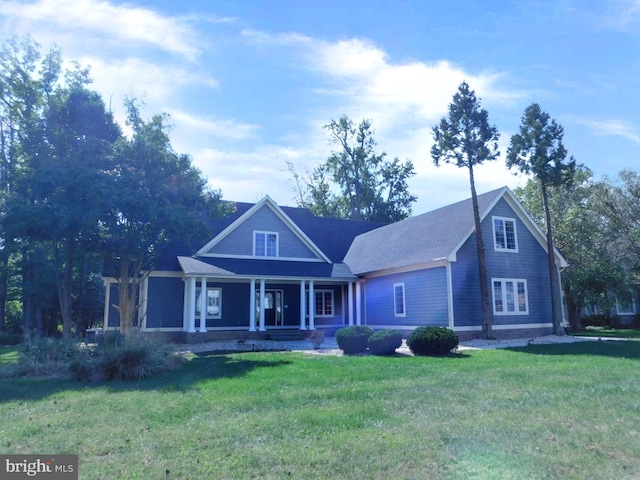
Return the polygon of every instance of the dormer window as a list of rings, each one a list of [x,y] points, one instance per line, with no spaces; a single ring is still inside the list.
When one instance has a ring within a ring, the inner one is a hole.
[[[518,252],[515,218],[493,217],[494,247],[496,251]]]
[[[259,257],[278,257],[278,233],[275,232],[254,231],[254,256]]]

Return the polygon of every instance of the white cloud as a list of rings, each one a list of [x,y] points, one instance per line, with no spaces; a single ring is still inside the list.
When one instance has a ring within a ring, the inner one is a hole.
[[[67,32],[80,30],[91,31],[93,35],[105,35],[110,39],[115,39],[122,44],[129,42],[139,42],[157,47],[169,52],[178,54],[194,60],[200,52],[189,26],[178,19],[161,15],[155,11],[145,8],[114,4],[107,1],[89,0],[38,0],[28,3],[21,1],[0,1],[0,14],[15,21],[34,26],[40,25],[47,26],[52,25]]]
[[[253,136],[255,131],[259,129],[258,125],[247,124],[236,122],[232,120],[204,118],[195,116],[183,111],[169,109],[167,112],[180,129],[183,128],[191,130],[195,130],[198,135],[204,134],[218,137],[222,137],[237,140],[249,138]]]
[[[616,136],[621,137],[640,145],[640,131],[632,126],[627,124],[622,121],[615,119],[597,120],[585,118],[574,118],[573,120],[577,123],[584,125],[591,129],[596,135],[607,136]]]
[[[613,0],[608,3],[609,10],[608,14],[604,16],[604,23],[606,27],[614,28],[623,30],[627,30],[627,29],[640,21],[640,0]]]

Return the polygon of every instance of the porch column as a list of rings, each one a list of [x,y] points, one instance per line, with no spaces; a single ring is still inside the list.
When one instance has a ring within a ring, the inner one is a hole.
[[[357,281],[356,286],[356,323],[357,325],[361,325],[361,310],[362,298],[361,283]]]
[[[300,283],[300,330],[306,330],[306,281],[302,280]]]
[[[353,309],[354,305],[353,296],[353,282],[349,282],[348,287],[348,310],[347,314],[348,320],[348,325],[351,326],[353,325]]]
[[[251,279],[250,283],[249,302],[249,306],[250,310],[249,315],[249,331],[256,331],[256,317],[255,312],[256,308],[255,279]]]
[[[188,277],[189,303],[188,321],[188,331],[192,333],[196,332],[195,325],[196,296],[196,277]]]
[[[315,330],[315,326],[314,322],[315,318],[315,300],[314,285],[314,281],[310,279],[309,284],[309,330]]]
[[[203,333],[207,331],[206,326],[207,307],[208,303],[207,292],[207,280],[204,276],[201,280],[200,305],[200,325],[199,332]]]
[[[189,294],[188,285],[189,287],[188,279],[184,279],[183,284],[184,282],[183,303],[183,331],[188,331],[189,325],[188,326],[189,308]]]
[[[259,303],[260,307],[259,320],[259,331],[266,331],[265,324],[265,280],[261,278],[260,283],[260,298]]]

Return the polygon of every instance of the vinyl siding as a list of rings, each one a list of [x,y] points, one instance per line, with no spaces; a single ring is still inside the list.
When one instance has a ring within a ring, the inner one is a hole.
[[[253,256],[254,231],[273,232],[278,232],[279,252],[279,257],[291,258],[312,259],[317,257],[301,240],[275,213],[269,206],[265,205],[248,218],[227,236],[209,250],[207,254]]]
[[[431,269],[395,274],[367,279],[366,288],[366,323],[374,327],[378,325],[418,326],[428,325],[433,326],[448,326],[448,311],[446,270],[443,266]],[[403,283],[405,294],[405,316],[396,318],[394,310],[394,285],[398,283]]]
[[[485,218],[482,224],[483,238],[485,247],[488,281],[494,278],[523,279],[527,281],[529,315],[492,315],[492,325],[510,325],[547,323],[551,322],[551,309],[547,254],[544,249],[510,207],[506,201],[502,198]],[[475,234],[472,234],[458,252],[457,261],[452,264],[452,279],[455,326],[482,326],[481,306]],[[518,245],[518,253],[495,251],[494,246],[492,216],[506,217],[515,219]],[[493,292],[489,284],[490,302],[493,302]]]
[[[184,282],[180,277],[150,277],[148,280],[148,296],[146,318],[146,329],[167,328],[183,328]]]

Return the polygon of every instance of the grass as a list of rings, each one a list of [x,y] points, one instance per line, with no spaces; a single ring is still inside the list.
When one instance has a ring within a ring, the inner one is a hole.
[[[9,453],[61,453],[79,454],[81,479],[127,478],[132,479],[366,478],[441,479],[619,479],[640,477],[640,384],[637,380],[640,352],[638,342],[587,342],[575,344],[536,346],[519,349],[475,351],[451,357],[336,357],[286,353],[201,354],[193,357],[178,370],[137,382],[115,382],[89,386],[74,382],[21,379],[0,380],[0,450]]]
[[[10,345],[8,346],[0,346],[0,365],[4,363],[12,363],[17,361],[18,359],[19,346],[15,345]]]
[[[604,327],[590,326],[579,331],[571,333],[572,335],[579,336],[584,336],[608,338],[640,339],[640,329],[623,328],[617,329],[609,327]]]

